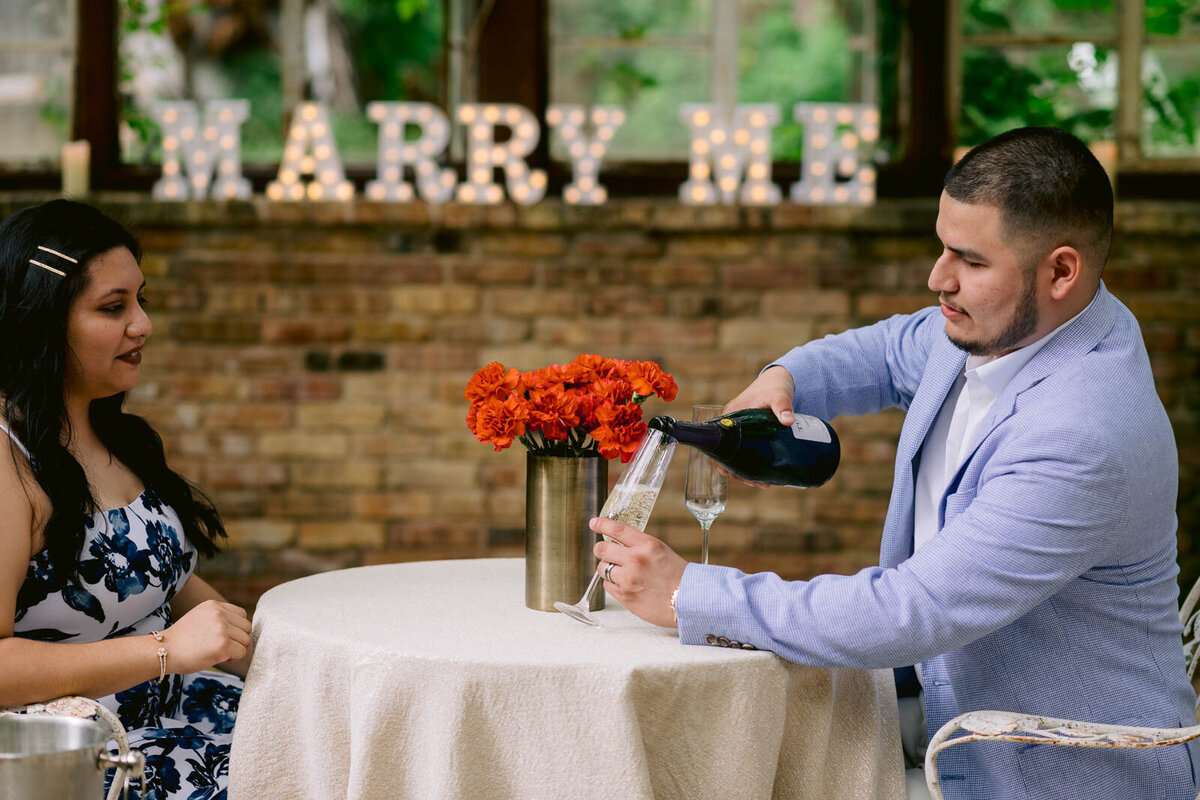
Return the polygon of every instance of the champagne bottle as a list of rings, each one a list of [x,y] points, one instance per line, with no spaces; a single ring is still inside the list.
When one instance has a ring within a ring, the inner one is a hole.
[[[748,481],[784,486],[811,488],[825,483],[835,472],[840,460],[840,444],[836,433],[829,424],[813,416],[795,413],[793,425],[782,425],[771,410],[755,408],[736,411],[702,423],[685,422],[664,416],[652,418],[648,425],[681,443],[701,450],[733,474]]]

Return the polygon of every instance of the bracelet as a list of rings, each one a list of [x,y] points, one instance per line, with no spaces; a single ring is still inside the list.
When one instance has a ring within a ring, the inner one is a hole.
[[[678,618],[676,612],[676,602],[680,587],[677,585],[672,592],[669,599],[673,620],[678,625]]]
[[[167,672],[166,667],[168,654],[166,648],[161,646],[157,648],[156,654],[159,662],[159,676],[156,682],[160,683],[165,679]],[[152,631],[150,635],[161,644],[164,640],[162,633],[158,631]]]

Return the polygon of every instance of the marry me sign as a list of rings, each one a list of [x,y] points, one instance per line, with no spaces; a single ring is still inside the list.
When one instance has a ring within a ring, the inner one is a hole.
[[[451,138],[451,121],[438,106],[420,102],[371,102],[366,115],[379,126],[376,176],[365,185],[366,198],[378,202],[497,204],[508,198],[522,206],[537,203],[546,195],[547,173],[526,163],[542,135],[541,123],[529,109],[515,104],[464,103],[455,107],[456,120],[466,132],[465,181],[441,162]],[[679,187],[679,201],[691,205],[736,204],[766,206],[781,203],[781,188],[772,180],[771,131],[780,121],[780,108],[773,103],[737,104],[726,114],[715,104],[684,104],[680,115],[690,134],[688,179]],[[252,187],[242,174],[240,127],[251,111],[248,100],[231,99],[205,102],[202,116],[195,102],[161,102],[151,112],[162,130],[162,175],[152,188],[155,199],[249,199]],[[804,129],[803,160],[787,192],[792,203],[811,205],[866,205],[874,202],[876,173],[868,154],[879,136],[879,113],[874,107],[861,104],[799,103],[792,116]],[[325,107],[315,102],[296,106],[276,177],[265,187],[268,200],[284,202],[345,201],[355,197],[355,186],[347,180]],[[545,122],[561,140],[570,160],[572,179],[563,189],[563,202],[579,205],[602,205],[608,196],[598,174],[610,142],[625,120],[625,111],[617,106],[549,105]]]

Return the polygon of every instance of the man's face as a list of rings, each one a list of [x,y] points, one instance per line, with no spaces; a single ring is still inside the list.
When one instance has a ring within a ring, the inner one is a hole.
[[[944,249],[931,271],[927,286],[938,294],[947,334],[952,342],[970,354],[999,356],[1037,340],[1042,314],[1037,283],[1037,264],[1020,255],[1019,242],[1012,242],[1004,235],[1000,210],[992,206],[966,204],[942,193],[936,229]]]

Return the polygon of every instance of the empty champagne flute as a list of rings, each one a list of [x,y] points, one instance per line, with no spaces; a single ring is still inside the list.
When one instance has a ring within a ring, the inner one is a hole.
[[[666,439],[660,431],[649,429],[634,456],[622,473],[600,512],[600,516],[615,520],[644,532],[676,446],[674,439]],[[601,583],[601,574],[598,569],[593,575],[581,599],[574,605],[559,601],[554,603],[555,609],[578,621],[602,629],[601,623],[589,613],[590,599]],[[615,541],[606,536],[607,541]]]
[[[697,518],[702,530],[701,564],[709,564],[709,533],[712,523],[725,510],[727,501],[727,477],[710,458],[698,449],[689,448],[685,489],[685,503],[689,511]],[[722,415],[723,407],[719,405],[694,405],[692,422],[703,422]]]

